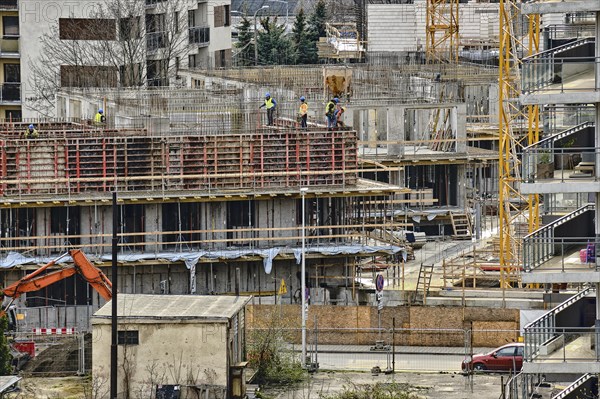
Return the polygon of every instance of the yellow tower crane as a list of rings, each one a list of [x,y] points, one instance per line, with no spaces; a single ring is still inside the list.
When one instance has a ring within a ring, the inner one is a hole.
[[[529,55],[539,52],[539,15],[528,16],[528,32],[524,32],[519,6],[520,0],[500,0],[500,29],[499,82],[499,237],[500,282],[502,289],[520,285],[521,255],[521,233],[519,227],[526,224],[528,233],[534,231],[539,227],[539,195],[524,196],[520,193],[521,175],[521,161],[519,157],[520,149],[539,141],[539,106],[522,107],[518,102],[521,89],[520,67],[522,54],[527,50]]]
[[[449,62],[454,63],[458,62],[459,40],[459,0],[427,0],[426,11],[426,58],[428,63],[445,62]]]

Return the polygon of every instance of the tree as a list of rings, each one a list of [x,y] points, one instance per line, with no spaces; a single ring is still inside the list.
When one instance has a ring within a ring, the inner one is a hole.
[[[249,19],[243,16],[238,27],[238,41],[234,46],[240,50],[236,53],[237,61],[237,66],[247,66],[254,65],[254,53],[253,34],[250,28],[251,24]]]
[[[12,356],[11,356],[7,338],[5,332],[8,328],[8,320],[6,316],[0,318],[0,375],[8,375],[12,374]]]
[[[153,3],[153,13],[146,13],[146,2],[142,0],[109,0],[99,3],[94,13],[85,19],[65,19],[50,28],[49,32],[42,35],[40,39],[42,51],[37,58],[28,57],[32,72],[28,83],[32,90],[25,98],[24,105],[46,117],[54,116],[55,92],[63,87],[126,87],[166,85],[176,77],[180,57],[188,53],[187,10],[187,0],[172,0]]]
[[[307,29],[306,17],[303,9],[301,8],[296,16],[296,17],[292,31],[292,39],[294,51],[295,64],[306,64],[315,63],[317,58],[316,47],[309,37],[309,33]]]
[[[257,44],[258,46],[259,64],[264,65],[281,65],[293,63],[293,53],[292,44],[285,34],[285,26],[278,24],[276,17],[272,20],[269,16],[260,20],[262,31],[258,33]]]
[[[327,9],[324,0],[318,0],[312,13],[309,18],[307,32],[308,30],[309,46],[307,51],[308,59],[309,59],[308,63],[318,63],[317,45],[320,37],[325,37],[326,33]]]

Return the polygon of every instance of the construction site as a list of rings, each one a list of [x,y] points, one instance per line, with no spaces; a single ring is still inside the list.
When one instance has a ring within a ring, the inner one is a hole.
[[[502,398],[598,398],[600,303],[597,299],[598,281],[600,174],[598,125],[600,121],[600,4],[594,1],[469,3],[430,1],[411,4],[366,3],[356,23],[330,23],[319,43],[320,65],[179,70],[180,87],[142,88],[61,88],[56,94],[56,119],[0,123],[0,275],[5,288],[50,262],[52,271],[77,261],[69,251],[80,250],[101,274],[112,280],[113,236],[117,235],[118,290],[128,302],[118,312],[133,335],[124,331],[124,343],[151,342],[140,319],[152,319],[156,329],[182,337],[181,354],[192,351],[193,327],[202,331],[208,356],[205,364],[189,363],[207,375],[173,382],[210,397],[243,397],[233,381],[244,373],[246,340],[269,329],[276,313],[290,345],[302,345],[302,366],[317,371],[317,343],[333,353],[379,353],[389,364],[397,345],[410,354],[414,347],[445,348],[444,356],[474,357],[473,348],[494,348],[519,342],[523,368],[513,366],[501,384]],[[94,290],[89,277],[70,276],[13,298],[16,334],[30,334],[34,329],[65,328],[94,333],[92,352],[108,337],[108,296]],[[425,46],[385,52],[379,46],[385,35],[385,15],[412,10],[423,17]],[[373,371],[374,359],[321,359],[321,367]],[[345,109],[338,125],[327,127],[324,104],[336,97]],[[77,372],[105,376],[105,357],[77,368]],[[272,126],[263,109],[266,92],[278,102]],[[308,103],[308,127],[302,128],[298,118],[299,97]],[[462,369],[472,382],[473,371],[487,369],[473,360]],[[490,40],[476,40],[475,25],[485,26]],[[23,137],[28,125],[33,122],[39,134],[35,139]],[[133,371],[130,389],[140,389],[142,378]],[[134,355],[148,364],[156,360],[141,350]],[[306,324],[314,340],[306,358]],[[93,122],[97,109],[104,109],[106,123]],[[447,368],[426,371],[460,371],[460,360]],[[221,342],[210,334],[216,330],[224,337]]]

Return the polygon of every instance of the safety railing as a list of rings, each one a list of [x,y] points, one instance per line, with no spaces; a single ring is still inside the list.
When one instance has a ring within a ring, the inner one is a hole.
[[[19,55],[19,45],[20,43],[18,35],[4,35],[0,40],[0,53],[4,55],[8,55],[12,54]]]
[[[533,57],[523,59],[522,70],[522,82],[524,94],[532,93],[542,91],[549,93],[556,93],[580,91],[599,91],[600,88],[596,86],[594,75],[594,70],[600,66],[600,57],[576,57],[562,58],[551,56],[546,57]],[[580,41],[587,41],[586,38]]]
[[[209,44],[210,38],[210,27],[196,26],[198,27],[191,27],[188,29],[189,41],[190,44],[196,44],[200,46],[204,46]]]
[[[559,256],[562,260],[560,266],[561,271],[565,271],[565,257],[569,252],[571,248],[577,248],[586,249],[589,244],[595,242],[595,238],[591,237],[578,237],[558,238],[554,236],[555,229],[560,226],[587,212],[593,212],[596,207],[592,204],[588,204],[525,236],[523,240],[523,263],[524,271],[529,272],[541,266],[554,257]],[[582,266],[588,268],[587,262]]]
[[[563,354],[561,361],[567,356],[565,343],[570,342],[565,338],[560,338],[560,336],[569,333],[569,339],[584,334],[589,334],[594,331],[587,327],[570,328],[556,325],[556,321],[557,315],[594,291],[592,288],[586,288],[527,325],[524,327],[524,341],[525,345],[524,354],[524,361],[531,362],[537,357],[555,352],[559,344],[562,348]],[[557,343],[556,339],[565,339]]]
[[[12,103],[16,103],[21,101],[21,83],[3,83],[0,87],[0,103],[4,103],[8,102]]]
[[[543,120],[544,132],[551,134],[555,134],[561,132],[574,126],[578,126],[587,122],[594,122],[595,118],[595,110],[593,106],[587,105],[547,105],[541,109],[540,114],[542,122]]]
[[[547,38],[551,40],[570,39],[577,39],[590,38],[595,35],[595,27],[593,23],[584,23],[586,24],[566,25],[551,25],[544,27],[543,33]]]
[[[580,183],[583,181],[597,181],[598,177],[596,173],[596,164],[600,151],[600,147],[569,147],[565,145],[559,147],[546,141],[544,146],[536,144],[526,147],[523,152],[522,161],[522,175],[526,183],[532,183],[544,180],[550,182],[569,182]]]
[[[565,399],[579,397],[587,397],[585,396],[574,396],[579,392],[586,389],[593,393],[593,387],[597,384],[598,378],[595,374],[586,373],[573,382],[559,393],[551,399]]]

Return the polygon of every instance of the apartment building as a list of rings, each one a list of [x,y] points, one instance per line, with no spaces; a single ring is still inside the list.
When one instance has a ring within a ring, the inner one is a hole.
[[[21,118],[21,74],[20,65],[21,61],[20,42],[21,44],[18,11],[18,4],[17,0],[12,1],[8,0],[0,2],[0,13],[3,35],[0,42],[0,61],[2,65],[0,69],[1,78],[0,81],[0,118],[12,120],[17,120]]]
[[[544,227],[524,238],[524,283],[542,284],[553,288],[547,299],[560,304],[538,319],[524,327],[525,354],[522,374],[513,382],[514,397],[531,397],[541,381],[559,381],[568,387],[553,398],[567,398],[598,397],[598,374],[600,370],[600,348],[597,344],[600,336],[600,302],[597,295],[600,278],[598,254],[600,231],[600,153],[600,4],[596,1],[575,1],[555,2],[540,0],[522,4],[522,14],[540,14],[543,22],[547,16],[559,24],[545,24],[544,30],[546,50],[523,59],[522,76],[523,91],[520,100],[523,105],[540,105],[545,136],[537,143],[526,148],[523,153],[523,175],[525,182],[520,186],[523,194],[540,194],[544,200]],[[576,294],[562,293],[569,286]]]
[[[49,3],[32,0],[22,0],[14,11],[22,28],[21,51],[27,55],[21,66],[24,117],[53,116],[53,92],[59,87],[116,87],[182,85],[178,71],[183,68],[222,68],[231,63],[231,35],[230,2],[225,0],[192,1],[188,0],[139,0],[127,2],[63,1]]]

